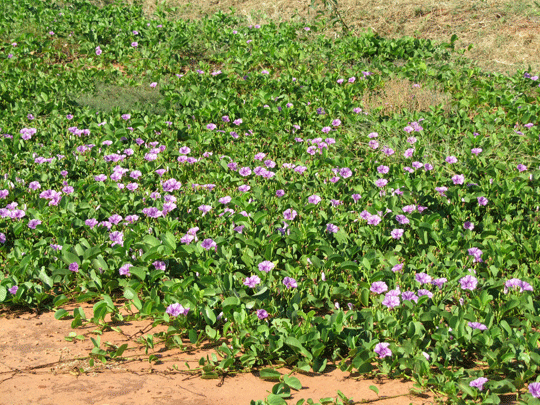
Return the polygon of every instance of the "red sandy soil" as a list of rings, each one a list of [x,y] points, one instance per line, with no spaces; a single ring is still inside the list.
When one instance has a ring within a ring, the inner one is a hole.
[[[104,342],[110,342],[118,346],[127,343],[129,347],[123,354],[124,360],[113,360],[104,365],[97,359],[94,367],[90,367],[87,358],[93,347],[90,337],[95,337],[95,325],[71,329],[71,319],[56,320],[51,312],[40,314],[21,312],[17,313],[4,310],[0,315],[0,404],[38,404],[42,405],[115,404],[248,405],[250,401],[266,398],[275,382],[260,379],[257,372],[239,374],[218,379],[201,379],[199,373],[187,370],[186,361],[192,370],[197,368],[199,359],[212,353],[212,348],[194,350],[168,349],[158,344],[146,355],[143,347],[136,342],[137,337],[158,332],[164,327],[151,329],[150,321],[128,321],[117,325],[123,332],[107,331],[101,337],[101,347],[105,349]],[[294,391],[288,403],[295,404],[301,398],[311,398],[317,403],[321,398],[336,397],[338,389],[356,403],[373,403],[380,405],[431,404],[436,402],[431,395],[414,396],[409,393],[414,384],[408,381],[355,379],[337,369],[323,374],[313,375],[294,373],[303,385],[301,391]],[[71,331],[86,338],[68,343],[65,338]],[[151,354],[158,356],[160,360],[150,364],[147,357]],[[85,313],[90,317],[92,305],[84,304]],[[379,397],[369,387],[374,384],[379,390]],[[282,375],[291,371],[284,368],[280,368]],[[73,310],[74,306],[65,308]]]

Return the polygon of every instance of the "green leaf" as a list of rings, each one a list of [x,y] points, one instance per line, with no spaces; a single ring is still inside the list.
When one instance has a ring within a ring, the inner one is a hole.
[[[68,315],[69,315],[69,312],[67,310],[63,309],[58,309],[55,313],[54,315],[55,319],[59,320]]]
[[[240,305],[240,300],[236,297],[228,297],[223,301],[222,306],[224,311],[228,310],[231,307],[236,307]]]
[[[132,289],[128,287],[126,287],[124,291],[124,298],[128,299],[129,300],[133,300],[136,296],[136,292]]]
[[[7,290],[5,286],[0,286],[0,302],[2,302],[6,299],[7,295]]]
[[[302,385],[300,381],[295,377],[284,375],[283,380],[285,384],[286,384],[290,387],[296,390],[300,390],[302,387]]]
[[[280,373],[274,369],[262,369],[260,372],[260,378],[262,379],[275,380],[279,380],[280,376],[281,378],[281,373]]]
[[[144,281],[146,276],[147,271],[145,268],[141,267],[130,267],[129,270],[130,274],[134,275],[142,281]]]
[[[287,402],[280,396],[273,394],[269,394],[266,400],[269,405],[287,405]]]
[[[295,338],[291,336],[289,336],[285,339],[284,343],[286,344],[297,351],[298,351],[306,357],[311,360],[313,356],[310,352],[306,350],[300,342]]]
[[[188,332],[189,339],[192,344],[193,344],[197,343],[198,339],[198,337],[197,333],[194,329],[190,329]]]
[[[377,394],[378,396],[379,394],[379,390],[376,386],[372,385],[370,385],[369,388],[371,390]]]
[[[128,347],[128,344],[123,344],[117,349],[114,356],[116,357],[120,357]]]
[[[44,268],[42,268],[39,274],[39,278],[49,289],[53,287],[54,283],[51,277],[47,275],[47,274]]]

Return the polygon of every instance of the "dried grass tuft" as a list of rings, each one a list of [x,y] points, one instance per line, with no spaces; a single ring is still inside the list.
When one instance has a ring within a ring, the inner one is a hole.
[[[389,80],[379,89],[362,94],[362,104],[369,112],[380,108],[382,115],[389,115],[400,114],[404,111],[415,112],[429,111],[432,107],[441,106],[445,114],[450,113],[452,97],[447,94],[436,89],[412,82],[406,79],[393,78]]]

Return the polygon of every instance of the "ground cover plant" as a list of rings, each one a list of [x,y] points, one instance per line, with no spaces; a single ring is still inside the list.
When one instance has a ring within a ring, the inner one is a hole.
[[[250,24],[241,16],[221,12],[197,21],[174,20],[162,6],[149,18],[139,5],[25,1],[3,1],[0,25],[0,154],[2,173],[0,180],[0,302],[5,306],[24,306],[41,310],[59,307],[72,300],[94,302],[93,316],[87,319],[82,310],[57,309],[57,319],[72,316],[73,328],[88,322],[107,328],[110,321],[125,319],[115,304],[122,300],[133,314],[168,326],[168,332],[146,336],[144,343],[150,350],[158,338],[171,347],[214,341],[222,358],[200,359],[204,378],[269,366],[261,377],[281,380],[267,401],[281,404],[299,384],[271,368],[284,364],[304,372],[322,372],[332,364],[351,373],[411,378],[423,389],[435,390],[452,402],[498,403],[502,394],[513,393],[524,403],[535,403],[540,396],[539,305],[537,300],[540,242],[539,184],[538,77],[534,71],[520,71],[512,76],[486,72],[455,56],[456,35],[443,44],[409,37],[388,40],[368,31],[328,38],[324,21]],[[104,362],[121,359],[126,347],[105,350],[96,337],[92,356]]]

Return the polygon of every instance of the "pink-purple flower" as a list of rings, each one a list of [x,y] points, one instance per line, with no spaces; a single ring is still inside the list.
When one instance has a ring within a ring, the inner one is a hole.
[[[263,271],[267,273],[271,271],[275,266],[275,265],[273,262],[269,261],[264,261],[260,263],[259,262],[258,269],[261,271]]]
[[[533,382],[535,383],[531,383],[528,385],[529,393],[535,398],[540,398],[540,382]]]
[[[488,381],[488,379],[484,377],[480,377],[474,380],[473,380],[469,383],[470,387],[472,387],[476,388],[480,391],[482,391],[484,387],[483,385]]]
[[[129,276],[131,275],[129,269],[131,267],[133,267],[133,265],[129,263],[125,264],[119,268],[119,274],[125,276]]]
[[[374,292],[372,293],[380,294],[384,292],[388,291],[388,287],[386,283],[383,281],[375,281],[377,282],[373,282],[370,288],[370,291]]]
[[[293,278],[289,277],[285,277],[283,280],[283,283],[287,289],[296,288],[297,288],[297,281]]]
[[[375,347],[374,352],[379,355],[379,358],[382,359],[385,357],[392,356],[392,352],[389,348],[390,344],[388,343],[380,342],[382,343],[378,343]]]
[[[328,223],[326,228],[327,232],[332,233],[337,233],[339,231],[339,227],[333,224],[329,223]]]
[[[293,220],[296,218],[297,214],[298,213],[294,210],[289,208],[283,212],[283,217],[284,215],[285,220]]]
[[[478,282],[477,278],[471,275],[467,275],[465,276],[459,280],[460,285],[463,290],[468,290],[473,291],[476,287]]]
[[[172,316],[176,317],[180,315],[187,315],[190,309],[191,308],[184,308],[181,304],[177,303],[176,303],[169,305],[166,310],[166,313]]]
[[[260,278],[258,276],[254,275],[253,276],[245,278],[243,284],[251,288],[253,288],[261,282]]]

